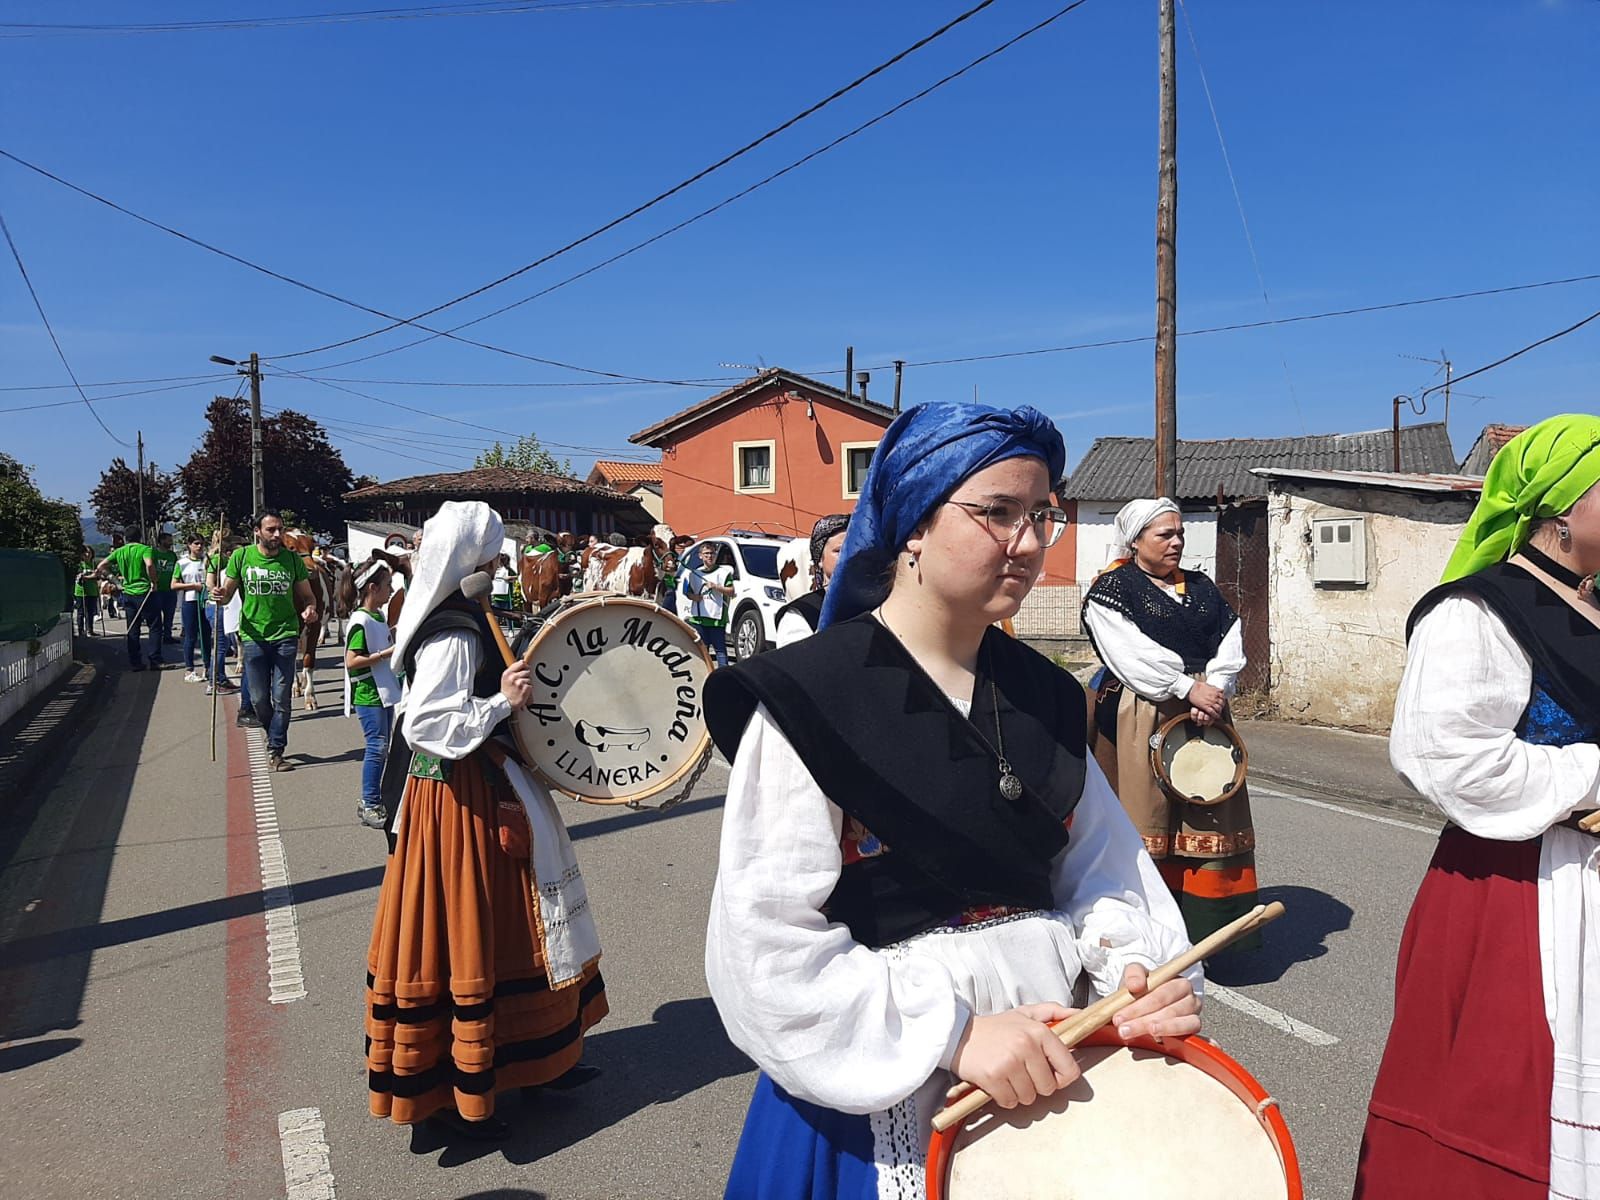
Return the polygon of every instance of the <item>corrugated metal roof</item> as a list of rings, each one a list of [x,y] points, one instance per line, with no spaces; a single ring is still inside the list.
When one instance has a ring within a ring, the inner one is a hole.
[[[1290,479],[1307,482],[1359,487],[1374,487],[1391,490],[1455,493],[1475,495],[1482,491],[1483,477],[1446,473],[1346,471],[1284,468],[1255,468],[1252,473],[1267,479]]]
[[[1251,469],[1261,467],[1327,470],[1386,471],[1392,464],[1392,430],[1265,439],[1179,440],[1178,447],[1178,497],[1185,501],[1215,501],[1219,488],[1226,500],[1264,494],[1264,485]],[[1152,438],[1104,437],[1095,440],[1061,492],[1063,499],[1121,501],[1152,494],[1155,446]],[[1401,429],[1401,465],[1407,471],[1454,473],[1457,464],[1444,423],[1426,423]]]

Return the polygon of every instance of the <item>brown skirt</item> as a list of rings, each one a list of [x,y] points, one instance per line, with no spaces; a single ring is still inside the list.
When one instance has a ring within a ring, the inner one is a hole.
[[[1223,804],[1208,806],[1172,800],[1159,784],[1150,763],[1150,738],[1165,721],[1190,709],[1186,702],[1174,700],[1151,703],[1123,684],[1118,698],[1115,742],[1099,733],[1090,704],[1089,741],[1095,757],[1178,902],[1191,940],[1196,942],[1254,907],[1258,894],[1254,860],[1255,836],[1246,785]],[[1248,951],[1260,945],[1259,933],[1234,944],[1234,952]]]
[[[587,965],[580,978],[552,990],[543,965],[530,861],[503,852],[496,814],[498,799],[516,800],[501,772],[476,754],[449,765],[449,780],[409,778],[396,844],[387,861],[368,954],[366,1037],[370,1112],[405,1125],[422,1121],[441,1108],[453,1108],[470,1121],[491,1116],[497,1091],[549,1082],[578,1063],[584,1033],[608,1014],[607,1000],[597,961]]]

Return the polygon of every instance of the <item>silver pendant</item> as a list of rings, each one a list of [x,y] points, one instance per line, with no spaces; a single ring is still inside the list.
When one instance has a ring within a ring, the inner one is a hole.
[[[1005,770],[1001,775],[999,781],[999,790],[1001,794],[1007,801],[1014,802],[1022,796],[1023,786],[1019,778]]]

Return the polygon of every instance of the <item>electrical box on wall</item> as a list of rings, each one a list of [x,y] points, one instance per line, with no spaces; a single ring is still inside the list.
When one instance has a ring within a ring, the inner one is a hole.
[[[1367,585],[1367,556],[1364,517],[1338,518],[1313,519],[1311,523],[1312,563],[1312,580],[1316,584]]]

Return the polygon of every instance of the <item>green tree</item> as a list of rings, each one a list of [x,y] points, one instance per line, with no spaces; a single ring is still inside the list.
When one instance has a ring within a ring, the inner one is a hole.
[[[33,482],[30,469],[8,454],[0,452],[0,546],[53,553],[62,560],[65,570],[75,571],[79,561],[78,554],[85,539],[77,507],[65,501],[46,498]]]
[[[141,527],[139,475],[122,457],[116,457],[101,474],[99,481],[89,496],[89,505],[100,527],[107,530],[123,530]],[[154,462],[146,463],[143,492],[143,524],[150,538],[166,522],[177,515],[178,481],[175,476],[161,472]]]
[[[570,459],[557,460],[542,444],[536,435],[528,434],[518,439],[511,447],[507,448],[497,441],[492,447],[478,455],[474,462],[474,468],[505,467],[556,475],[572,475],[572,467]]]

